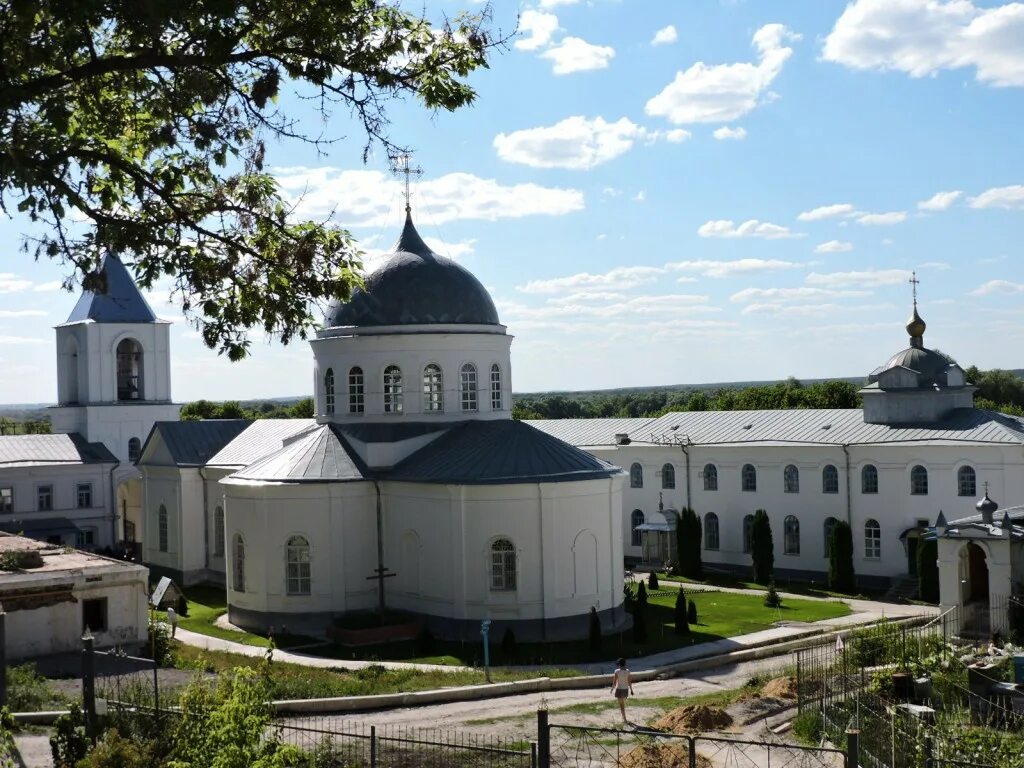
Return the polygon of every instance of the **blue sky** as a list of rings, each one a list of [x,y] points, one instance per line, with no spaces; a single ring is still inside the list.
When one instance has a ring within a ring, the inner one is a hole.
[[[520,35],[472,81],[480,93],[476,106],[453,114],[429,114],[412,102],[392,107],[392,138],[413,148],[425,173],[412,192],[417,225],[431,243],[472,270],[491,291],[513,343],[513,388],[522,391],[866,374],[907,343],[903,326],[910,309],[909,272],[917,270],[926,344],[954,355],[964,366],[1022,367],[1024,172],[1020,127],[1024,122],[1024,4],[959,0],[787,0],[535,0],[524,4],[495,0],[493,25],[509,31],[521,13]],[[272,145],[268,154],[285,192],[311,217],[331,212],[362,241],[371,267],[396,237],[401,224],[401,192],[379,151],[363,166],[360,130],[339,114],[324,127],[329,135],[350,137],[322,156],[294,143]],[[55,399],[53,325],[67,317],[76,296],[54,290],[65,271],[55,263],[35,263],[17,250],[24,221],[0,222],[8,254],[0,270],[0,402],[35,402]],[[311,354],[301,340],[287,347],[256,337],[251,359],[232,364],[206,349],[165,292],[151,297],[159,315],[173,319],[174,396],[182,401],[308,394],[311,386]],[[299,100],[283,101],[317,131],[319,119]],[[479,5],[427,2],[429,14]]]

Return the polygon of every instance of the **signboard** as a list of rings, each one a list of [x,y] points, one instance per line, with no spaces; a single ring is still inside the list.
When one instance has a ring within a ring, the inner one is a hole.
[[[150,602],[153,607],[159,607],[167,591],[171,584],[171,579],[165,576],[161,578],[151,597]]]

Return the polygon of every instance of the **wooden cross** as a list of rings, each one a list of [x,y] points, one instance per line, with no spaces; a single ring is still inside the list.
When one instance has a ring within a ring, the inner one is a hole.
[[[414,167],[411,164],[412,154],[405,152],[395,156],[392,160],[391,172],[396,176],[404,176],[404,195],[406,204],[405,208],[407,213],[411,212],[411,176],[421,176],[424,172],[422,168],[418,166]]]

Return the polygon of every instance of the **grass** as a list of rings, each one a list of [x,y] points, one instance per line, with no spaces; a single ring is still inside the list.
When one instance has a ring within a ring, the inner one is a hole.
[[[779,591],[813,597],[843,599],[874,599],[884,594],[884,590],[866,590],[854,595],[828,590],[823,582],[793,580],[786,578],[776,580],[776,587]],[[659,572],[657,577],[661,580],[685,584],[690,583],[729,588],[757,590],[764,593],[767,587],[733,573],[723,572],[707,572],[702,579],[693,579],[664,572]]]

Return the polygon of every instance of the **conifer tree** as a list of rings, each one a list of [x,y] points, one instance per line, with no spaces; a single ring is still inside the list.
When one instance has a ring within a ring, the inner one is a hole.
[[[756,583],[766,585],[773,579],[774,567],[774,560],[773,541],[770,521],[764,509],[758,509],[755,513],[752,525],[751,538],[751,551],[753,570],[753,578]]]
[[[687,613],[687,604],[685,591],[680,589],[675,600],[674,612],[675,634],[680,635],[684,635],[689,634],[690,630]]]
[[[845,593],[852,593],[856,591],[856,580],[853,561],[853,545],[852,532],[849,524],[844,521],[837,521],[832,528],[829,545],[829,572],[828,577],[829,589]]]
[[[692,508],[684,507],[680,513],[676,531],[677,539],[677,558],[679,562],[677,572],[684,577],[698,579],[702,576],[701,548],[702,540],[701,521]]]

